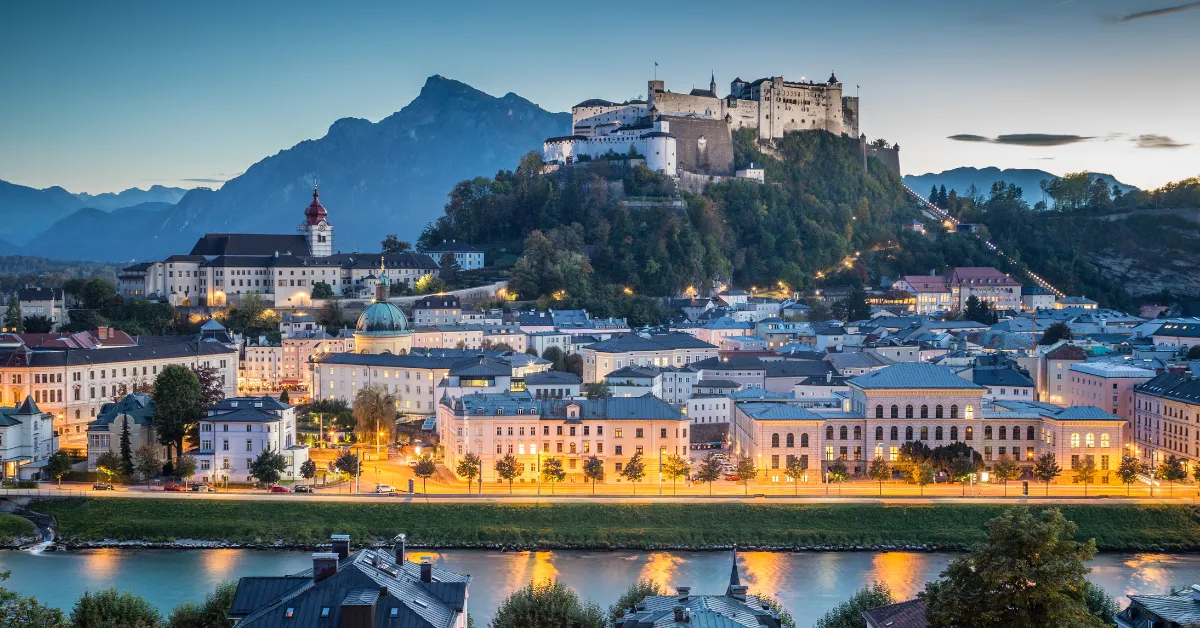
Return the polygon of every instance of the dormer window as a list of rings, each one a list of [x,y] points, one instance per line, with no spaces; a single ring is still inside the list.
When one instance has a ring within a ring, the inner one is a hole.
[[[286,609],[285,614],[285,618],[292,618],[294,615],[294,607],[290,607]]]
[[[325,618],[329,617],[330,613],[330,607],[322,607],[320,613],[320,617]]]

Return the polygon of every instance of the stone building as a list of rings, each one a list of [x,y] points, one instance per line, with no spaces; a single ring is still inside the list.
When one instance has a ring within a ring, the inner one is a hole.
[[[1200,418],[1200,380],[1169,373],[1163,373],[1134,388],[1134,415],[1133,428],[1134,454],[1156,465],[1171,456],[1183,459],[1190,474],[1200,463],[1200,431],[1195,424]]]
[[[53,428],[53,416],[41,411],[31,397],[27,396],[22,402],[11,407],[0,406],[0,479],[32,479],[39,475],[48,457],[58,450],[58,438]]]

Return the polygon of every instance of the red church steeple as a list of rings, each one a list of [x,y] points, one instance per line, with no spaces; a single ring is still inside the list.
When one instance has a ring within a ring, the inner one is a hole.
[[[307,224],[316,225],[322,222],[328,222],[327,217],[327,210],[321,204],[318,199],[319,195],[316,182],[314,184],[313,199],[311,203],[306,209],[304,213]]]

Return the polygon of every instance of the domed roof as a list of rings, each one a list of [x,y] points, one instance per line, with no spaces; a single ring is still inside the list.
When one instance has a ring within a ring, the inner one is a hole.
[[[326,221],[327,211],[318,200],[319,194],[317,190],[316,184],[314,184],[313,199],[311,203],[306,209],[304,213],[307,223],[311,225],[316,225],[323,221]]]
[[[397,306],[384,301],[372,303],[358,318],[355,329],[357,334],[385,335],[402,333],[409,331],[409,325],[405,315]]]

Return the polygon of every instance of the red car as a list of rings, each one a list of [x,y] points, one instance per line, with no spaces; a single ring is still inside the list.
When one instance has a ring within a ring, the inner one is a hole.
[[[185,489],[183,485],[175,483],[166,483],[163,488],[164,491],[173,492],[185,492]]]
[[[269,488],[269,492],[274,493],[289,493],[293,492],[292,489],[286,486],[277,485],[273,485]]]

